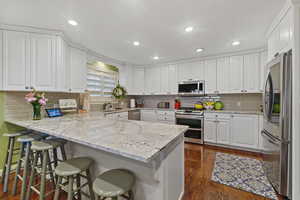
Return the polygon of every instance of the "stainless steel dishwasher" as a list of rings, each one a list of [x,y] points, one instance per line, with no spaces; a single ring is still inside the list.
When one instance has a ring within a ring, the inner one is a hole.
[[[131,120],[140,120],[141,118],[141,113],[139,109],[135,110],[132,110],[128,111],[128,119]]]

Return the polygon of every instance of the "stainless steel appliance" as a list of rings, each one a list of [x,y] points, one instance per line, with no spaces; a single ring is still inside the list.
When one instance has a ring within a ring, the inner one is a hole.
[[[188,142],[200,144],[203,144],[204,140],[204,133],[203,135],[204,127],[204,115],[203,111],[196,110],[192,108],[180,108],[182,109],[176,111],[175,114],[176,120],[176,124],[189,126],[189,128],[185,133],[185,141]]]
[[[264,96],[264,121],[262,134],[263,154],[263,162],[264,170],[269,180],[277,192],[280,194],[291,198],[291,164],[292,160],[291,141],[292,117],[292,51],[281,54],[268,64],[269,73],[266,80]]]
[[[178,83],[178,94],[181,95],[204,95],[205,93],[205,88],[204,81],[196,80],[189,80],[185,81],[182,81]]]
[[[140,110],[136,109],[138,110],[132,110],[128,111],[128,119],[131,120],[140,120],[141,119],[141,115]]]

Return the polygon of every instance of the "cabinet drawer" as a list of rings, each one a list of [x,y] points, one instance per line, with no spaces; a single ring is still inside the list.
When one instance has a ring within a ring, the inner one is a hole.
[[[223,113],[205,113],[205,118],[214,118],[229,119],[231,116],[231,114]]]

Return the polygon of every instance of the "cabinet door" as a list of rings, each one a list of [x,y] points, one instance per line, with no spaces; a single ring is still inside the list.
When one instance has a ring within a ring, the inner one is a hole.
[[[209,61],[205,61],[205,80],[205,88],[207,94],[217,93],[217,65],[216,60],[207,60]]]
[[[217,134],[217,129],[216,120],[214,119],[205,119],[204,124],[204,142],[208,142],[215,143],[217,142],[217,137],[216,132]]]
[[[8,31],[4,31],[3,34],[3,84],[5,90],[26,90],[30,89],[30,43],[28,34],[23,32]]]
[[[134,85],[133,86],[134,90],[134,94],[140,95],[144,94],[145,90],[145,86],[144,82],[145,80],[145,72],[144,68],[135,68],[133,72]]]
[[[168,75],[169,73],[168,80],[168,84],[169,90],[171,94],[177,94],[178,92],[178,88],[177,71],[177,66],[175,65],[170,65],[168,68]]]
[[[202,62],[197,62],[193,63],[192,69],[193,77],[194,79],[199,80],[205,80],[205,69],[204,62],[200,61]]]
[[[233,115],[231,122],[231,130],[230,143],[231,145],[240,147],[258,149],[258,136],[259,128],[258,124],[259,120],[257,115]]]
[[[267,78],[268,71],[267,62],[267,52],[265,51],[260,54],[260,64],[261,74],[260,89],[261,92],[264,92],[265,83]]]
[[[181,63],[183,64],[179,64],[178,67],[178,79],[179,81],[183,81],[187,80],[192,79],[192,64],[190,63]]]
[[[229,144],[230,142],[230,120],[226,119],[218,119],[217,126],[217,143],[220,144]]]
[[[69,90],[70,88],[70,51],[68,46],[66,42],[61,38],[57,38],[57,64],[56,77],[57,75],[56,84],[56,90],[58,91],[65,92]]]
[[[141,113],[141,121],[143,121],[156,122],[157,120],[157,115],[155,111],[153,110],[142,110]]]
[[[260,57],[258,53],[257,54],[253,54],[247,55],[244,56],[244,67],[243,72],[244,92],[251,93],[259,93],[260,91],[260,77],[261,79],[260,70],[261,72],[260,65]]]
[[[160,68],[160,94],[170,94],[169,85],[168,87],[169,79],[169,67],[167,66],[163,66],[161,67]]]
[[[160,92],[160,68],[158,67],[154,67],[150,68],[146,68],[145,73],[145,81],[146,79],[145,88],[145,93],[148,94],[159,94]]]
[[[3,35],[3,33],[0,29],[0,91],[3,90],[3,52],[2,54],[3,47],[2,49],[3,41],[2,43],[3,39],[2,41]]]
[[[289,46],[290,42],[290,25],[291,19],[288,17],[290,17],[289,13],[287,13],[282,20],[279,25],[279,52],[288,46]]]
[[[230,71],[230,65],[229,58],[221,58],[217,60],[217,89],[218,93],[229,93],[230,91],[230,76],[231,78]]]
[[[229,81],[230,87],[230,92],[233,93],[241,93],[243,89],[243,56],[234,56],[230,57],[230,83]]]
[[[72,48],[71,47],[70,55],[71,59],[70,63],[71,87],[71,91],[80,93],[85,91],[86,87],[87,71],[86,55],[84,51],[78,49]]]
[[[54,91],[55,89],[56,77],[57,79],[56,72],[56,54],[55,56],[56,50],[56,38],[52,36],[35,34],[30,34],[31,42],[31,86],[37,90],[46,91]]]

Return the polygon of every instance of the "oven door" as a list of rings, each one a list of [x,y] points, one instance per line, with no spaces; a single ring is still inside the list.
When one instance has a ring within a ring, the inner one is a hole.
[[[178,115],[177,113],[176,118],[176,124],[178,125],[182,125],[189,126],[189,128],[185,133],[185,141],[188,142],[194,143],[203,144],[203,128],[204,120],[203,116],[185,115]]]

